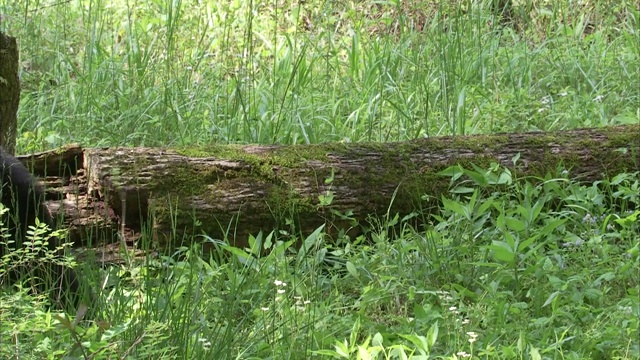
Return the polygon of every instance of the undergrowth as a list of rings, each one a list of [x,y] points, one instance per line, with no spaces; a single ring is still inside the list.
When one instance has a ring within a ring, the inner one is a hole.
[[[144,260],[102,270],[98,301],[94,306],[92,319],[74,321],[40,310],[43,298],[9,290],[1,296],[0,355],[4,358],[40,358],[65,354],[69,358],[270,358],[301,359],[318,357],[351,358],[400,358],[419,355],[427,358],[636,359],[640,354],[637,336],[640,324],[639,187],[638,173],[624,174],[587,186],[571,181],[567,172],[543,178],[515,179],[509,170],[497,166],[487,170],[452,167],[445,172],[449,177],[468,180],[454,183],[449,196],[442,197],[439,209],[429,214],[413,214],[425,220],[420,230],[398,217],[389,221],[400,226],[377,226],[357,239],[332,239],[320,228],[303,239],[271,233],[251,237],[248,248],[240,249],[204,236],[201,243],[212,244],[213,251],[203,255],[201,245],[182,248],[170,257],[148,255]],[[83,273],[101,271],[94,268]]]

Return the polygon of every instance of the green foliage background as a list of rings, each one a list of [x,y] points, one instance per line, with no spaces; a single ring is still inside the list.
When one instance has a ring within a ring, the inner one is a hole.
[[[638,122],[640,70],[637,4],[627,1],[516,1],[509,19],[514,25],[500,26],[501,21],[491,9],[491,1],[304,1],[88,1],[1,1],[2,29],[19,39],[22,59],[21,149],[49,148],[73,141],[89,145],[165,146],[216,143],[310,143],[326,141],[387,141],[439,135],[562,129]]]

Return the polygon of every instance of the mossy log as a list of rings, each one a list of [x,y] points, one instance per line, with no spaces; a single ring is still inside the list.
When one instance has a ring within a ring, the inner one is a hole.
[[[371,217],[400,214],[405,215],[416,209],[425,209],[423,194],[437,199],[449,190],[449,179],[436,173],[455,163],[487,166],[494,161],[510,168],[520,176],[542,176],[561,167],[569,170],[572,177],[588,183],[622,172],[637,171],[640,167],[640,125],[575,130],[553,133],[530,133],[431,138],[398,143],[331,143],[312,145],[278,146],[237,146],[214,145],[206,147],[177,149],[121,148],[85,149],[82,163],[86,174],[87,203],[113,216],[111,224],[118,222],[119,229],[151,229],[157,240],[164,244],[177,245],[183,234],[207,234],[214,239],[226,239],[237,245],[245,245],[249,235],[276,229],[306,235],[324,223],[331,234],[337,229],[347,229],[355,223],[366,224]],[[519,153],[519,161],[514,169],[512,160]],[[350,214],[347,220],[338,214]]]

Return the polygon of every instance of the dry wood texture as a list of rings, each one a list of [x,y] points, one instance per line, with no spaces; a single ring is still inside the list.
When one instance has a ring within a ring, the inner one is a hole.
[[[86,174],[83,168],[83,149],[78,145],[69,145],[61,149],[16,157],[21,161],[38,177],[45,190],[47,205],[54,218],[59,218],[69,230],[70,240],[79,245],[87,245],[93,247],[114,241],[119,230],[118,219],[113,210],[106,206],[99,196],[88,193]]]
[[[369,215],[404,214],[425,207],[420,196],[427,194],[437,198],[448,190],[448,179],[435,174],[454,163],[485,165],[496,162],[513,169],[512,158],[520,153],[520,165],[514,170],[521,176],[543,176],[561,166],[570,170],[574,178],[589,182],[624,171],[635,171],[639,168],[640,146],[640,125],[576,130],[554,133],[532,133],[433,138],[397,143],[326,144],[291,146],[213,146],[203,148],[175,150],[134,148],[86,149],[84,163],[88,176],[89,194],[98,194],[129,228],[138,229],[152,215],[155,237],[163,242],[174,237],[176,228],[179,240],[182,233],[206,233],[217,239],[226,238],[242,246],[250,234],[277,229],[307,233],[324,223],[347,228],[351,222],[340,220],[335,211],[342,213],[352,212],[352,218],[363,224]],[[320,206],[319,196],[333,195],[331,206]]]

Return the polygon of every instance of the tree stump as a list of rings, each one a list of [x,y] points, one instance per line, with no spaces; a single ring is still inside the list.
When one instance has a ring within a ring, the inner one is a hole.
[[[17,112],[19,104],[20,92],[20,84],[18,74],[19,54],[16,39],[0,32],[0,130],[0,145],[8,152],[13,154],[15,150],[17,127]]]

